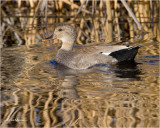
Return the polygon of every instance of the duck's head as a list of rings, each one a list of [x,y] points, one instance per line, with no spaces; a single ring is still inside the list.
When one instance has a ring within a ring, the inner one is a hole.
[[[46,41],[54,39],[58,39],[62,41],[64,43],[62,44],[72,45],[74,45],[72,44],[76,41],[77,33],[75,27],[70,24],[66,23],[61,23],[57,25],[55,29],[54,34],[53,34],[50,36],[42,40],[42,41]]]

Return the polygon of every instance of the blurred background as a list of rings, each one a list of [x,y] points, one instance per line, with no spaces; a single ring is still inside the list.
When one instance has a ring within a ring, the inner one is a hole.
[[[159,56],[160,28],[160,4],[159,0],[125,0],[59,0],[2,0],[0,5],[1,7],[1,42],[2,54],[1,58],[2,62],[1,67],[1,118],[0,123],[2,128],[13,127],[102,127],[133,127],[143,128],[150,127],[159,128],[159,122]],[[138,54],[135,59],[135,63],[125,63],[121,65],[107,66],[109,65],[98,65],[90,69],[80,71],[69,69],[63,66],[57,66],[54,60],[56,54],[61,45],[60,41],[56,40],[43,43],[41,39],[45,38],[53,33],[56,25],[61,22],[67,22],[72,24],[76,27],[78,34],[76,45],[82,46],[114,44],[144,45],[139,50]],[[130,9],[134,14],[129,13]]]
[[[1,2],[1,23],[2,47],[9,47],[13,46],[22,45],[30,46],[39,43],[41,39],[47,36],[53,32],[56,25],[60,22],[67,22],[72,23],[77,26],[78,35],[77,42],[78,44],[95,43],[99,43],[104,42],[106,43],[114,41],[125,41],[136,42],[142,39],[144,40],[149,39],[160,41],[159,22],[159,1],[145,0],[128,0],[127,4],[134,14],[140,23],[147,34],[143,37],[141,37],[142,32],[133,19],[133,18],[128,12],[126,8],[123,3],[119,0],[110,1],[98,0],[79,0],[81,1],[73,0],[25,0],[27,1],[20,0],[14,1],[6,0]]]

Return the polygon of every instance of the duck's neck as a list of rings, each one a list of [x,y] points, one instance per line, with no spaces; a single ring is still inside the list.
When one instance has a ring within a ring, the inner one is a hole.
[[[69,51],[72,51],[73,47],[73,43],[63,42],[61,48],[62,49]]]

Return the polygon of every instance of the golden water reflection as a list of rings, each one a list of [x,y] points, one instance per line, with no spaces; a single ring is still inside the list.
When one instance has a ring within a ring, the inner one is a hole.
[[[159,73],[158,69],[159,57],[155,54],[151,54],[149,49],[144,52],[142,47],[136,59],[136,64],[122,65],[110,67],[106,65],[97,66],[91,69],[78,71],[79,70],[73,70],[57,65],[56,68],[53,60],[58,46],[57,47],[47,44],[27,50],[23,47],[7,48],[2,50],[2,58],[3,62],[2,67],[2,119],[1,123],[2,127],[62,127],[64,126],[69,127],[73,126],[78,127],[159,127],[159,117],[158,113],[159,109],[158,78]],[[151,42],[149,47],[158,47],[156,42],[154,46]]]

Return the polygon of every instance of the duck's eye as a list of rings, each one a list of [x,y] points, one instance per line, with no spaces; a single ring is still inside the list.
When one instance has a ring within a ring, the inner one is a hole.
[[[58,31],[62,31],[61,27]]]

